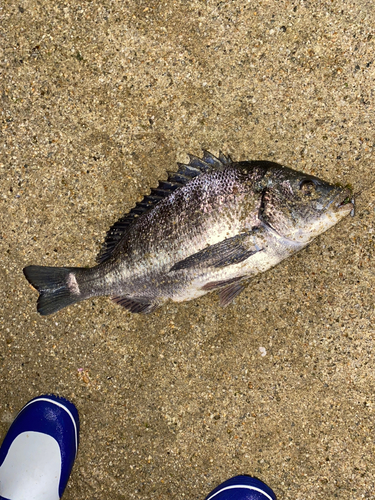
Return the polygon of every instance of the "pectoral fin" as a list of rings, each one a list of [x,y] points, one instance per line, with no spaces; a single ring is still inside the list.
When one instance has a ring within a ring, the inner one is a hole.
[[[218,268],[240,263],[257,253],[264,250],[264,241],[261,236],[262,229],[257,228],[252,231],[240,234],[222,241],[216,244],[206,248],[176,263],[169,271],[175,271],[183,269],[207,267],[211,267]]]

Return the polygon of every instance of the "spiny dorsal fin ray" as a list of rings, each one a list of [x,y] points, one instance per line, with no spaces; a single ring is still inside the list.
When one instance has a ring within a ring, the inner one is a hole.
[[[203,160],[207,165],[209,163],[211,170],[213,166],[215,169],[222,170],[226,167],[232,163],[230,156],[226,157],[220,150],[219,157],[219,158],[216,157],[209,152],[205,150],[204,150]]]
[[[227,157],[220,152],[219,159],[204,149],[203,154],[203,160],[193,155],[189,155],[189,164],[184,164],[178,163],[178,172],[168,172],[168,179],[165,181],[160,181],[157,188],[152,188],[150,195],[147,196],[112,226],[107,233],[104,243],[96,259],[99,264],[108,259],[119,242],[134,222],[136,218],[151,210],[163,199],[169,197],[172,192],[185,185],[195,177],[210,172],[217,170],[222,170],[232,162],[229,156]]]
[[[203,173],[211,172],[215,170],[222,170],[226,167],[232,163],[230,157],[227,157],[220,152],[219,158],[216,157],[209,152],[203,149],[203,157],[202,159],[193,155],[189,154],[190,161],[188,166],[199,169]]]
[[[230,156],[229,155],[225,156],[222,152],[223,151],[219,151],[219,158],[220,162],[227,166],[228,166],[233,163],[233,162]]]

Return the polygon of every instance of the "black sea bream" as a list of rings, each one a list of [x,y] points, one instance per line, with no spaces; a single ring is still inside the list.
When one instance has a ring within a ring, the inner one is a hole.
[[[317,236],[325,231],[351,212],[354,207],[348,189],[330,184],[317,178],[268,161],[233,162],[230,158],[220,154],[219,159],[205,151],[202,159],[192,156],[188,165],[180,164],[178,172],[169,174],[168,181],[162,181],[156,189],[110,229],[97,260],[99,264],[91,268],[64,268],[29,266],[24,269],[25,277],[39,292],[38,313],[48,315],[76,302],[95,296],[108,296],[131,312],[148,313],[169,300],[179,302],[194,299],[217,289],[221,305],[226,306],[242,291],[250,277],[265,271],[306,246]]]

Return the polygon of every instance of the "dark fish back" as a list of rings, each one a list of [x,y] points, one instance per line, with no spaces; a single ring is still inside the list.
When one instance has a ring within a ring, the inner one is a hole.
[[[112,226],[107,233],[104,243],[96,259],[98,264],[102,263],[108,259],[113,253],[117,245],[127,233],[129,229],[139,217],[154,209],[157,204],[164,199],[169,197],[175,190],[184,186],[194,178],[203,174],[218,170],[223,170],[227,167],[232,164],[231,158],[220,153],[219,159],[207,151],[205,151],[202,159],[193,155],[189,155],[190,160],[188,164],[178,163],[179,168],[177,172],[168,172],[168,177],[167,181],[159,181],[158,188],[152,188],[150,195],[145,196],[143,200],[140,202]]]

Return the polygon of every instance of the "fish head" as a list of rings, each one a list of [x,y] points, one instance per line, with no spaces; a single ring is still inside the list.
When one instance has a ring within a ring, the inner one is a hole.
[[[262,199],[259,216],[262,221],[281,236],[303,245],[307,244],[319,235],[337,223],[354,209],[354,202],[350,188],[331,184],[313,176],[287,168],[275,165],[273,168],[269,168],[263,180],[263,186]]]

